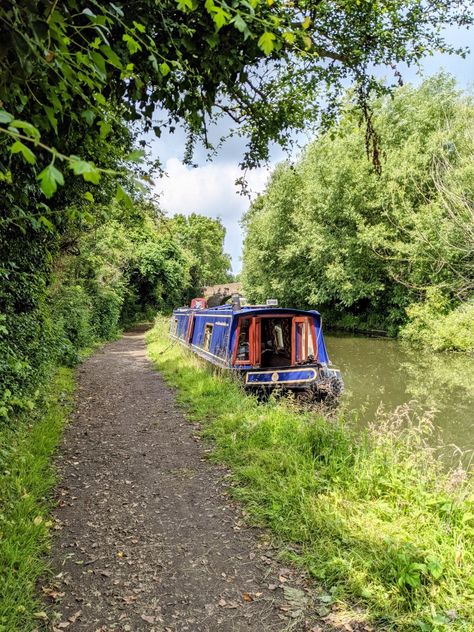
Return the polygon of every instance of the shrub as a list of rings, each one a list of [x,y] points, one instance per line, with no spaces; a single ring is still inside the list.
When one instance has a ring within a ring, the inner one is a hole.
[[[409,321],[401,330],[400,337],[414,345],[419,346],[430,347],[436,351],[446,351],[455,350],[467,352],[474,352],[474,300],[461,304],[448,312],[447,302],[438,291],[430,291],[427,300],[423,303],[411,305],[407,310]]]
[[[122,306],[124,301],[123,292],[120,292],[116,289],[109,287],[102,287],[98,286],[95,290],[91,297],[92,301],[91,319],[91,323],[95,338],[102,340],[112,339],[118,335],[120,328],[120,319]]]

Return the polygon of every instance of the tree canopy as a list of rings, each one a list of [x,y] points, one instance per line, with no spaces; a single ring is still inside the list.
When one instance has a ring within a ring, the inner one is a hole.
[[[63,181],[62,171],[66,166],[89,182],[97,182],[99,175],[93,160],[82,160],[70,151],[67,141],[71,128],[86,125],[105,138],[115,127],[117,118],[131,121],[140,120],[157,134],[182,122],[188,131],[190,150],[196,136],[206,140],[209,123],[225,112],[250,139],[244,164],[255,165],[268,156],[269,141],[288,143],[292,129],[333,118],[337,110],[342,88],[349,81],[357,82],[356,96],[365,114],[369,91],[378,85],[373,73],[378,66],[393,68],[396,80],[398,62],[414,63],[433,51],[456,51],[442,37],[443,28],[449,25],[469,25],[473,18],[469,3],[459,0],[440,0],[434,4],[420,0],[399,0],[392,2],[349,0],[342,2],[311,0],[290,3],[285,0],[167,0],[158,3],[153,0],[107,3],[94,0],[6,0],[0,9],[0,57],[3,65],[0,80],[0,131],[10,144],[10,151],[33,165],[41,148],[39,180],[44,194],[49,197]],[[8,177],[8,165],[4,165],[4,177]]]
[[[193,213],[187,217],[181,214],[174,215],[170,223],[171,229],[177,236],[180,243],[188,254],[190,261],[190,295],[197,295],[205,286],[224,283],[232,279],[230,256],[224,253],[225,229],[220,219],[214,219]]]
[[[382,98],[373,103],[374,115],[386,152],[381,176],[375,175],[364,155],[361,131],[352,107],[348,107],[337,129],[322,135],[307,147],[301,159],[294,164],[283,163],[274,171],[264,194],[256,200],[244,218],[245,238],[243,282],[250,299],[261,301],[273,295],[285,303],[321,309],[333,324],[364,329],[387,329],[394,334],[403,325],[405,334],[415,341],[441,348],[470,348],[474,343],[472,311],[474,235],[472,172],[474,109],[472,98],[459,92],[451,78],[440,75],[427,80],[418,89],[407,86],[398,90],[393,98]],[[443,319],[454,309],[459,310],[447,321]]]

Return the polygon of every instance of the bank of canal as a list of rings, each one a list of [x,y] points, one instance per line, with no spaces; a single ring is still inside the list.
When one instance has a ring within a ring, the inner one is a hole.
[[[396,407],[415,400],[422,410],[435,409],[434,422],[440,433],[434,440],[453,446],[445,450],[446,457],[453,453],[456,446],[464,452],[464,463],[469,462],[471,452],[474,448],[474,357],[452,353],[433,353],[410,350],[394,340],[341,335],[327,335],[326,340],[331,361],[342,370],[346,387],[342,406],[354,413],[359,423],[365,424],[373,421],[378,407],[382,404],[386,412],[393,411]]]

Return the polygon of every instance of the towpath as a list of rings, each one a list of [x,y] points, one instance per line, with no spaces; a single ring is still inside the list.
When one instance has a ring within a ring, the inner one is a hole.
[[[197,426],[189,423],[177,406],[174,394],[147,359],[143,331],[137,330],[106,346],[80,366],[75,414],[66,432],[60,456],[56,536],[53,543],[52,562],[56,576],[52,584],[42,589],[53,602],[57,618],[49,624],[52,630],[100,632],[118,631],[183,632],[321,630],[308,608],[305,579],[273,558],[263,531],[246,526],[241,511],[227,496],[226,470],[206,461],[206,447],[201,444]]]

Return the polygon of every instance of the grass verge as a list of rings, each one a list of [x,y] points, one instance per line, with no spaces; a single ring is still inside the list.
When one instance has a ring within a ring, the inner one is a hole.
[[[192,354],[177,344],[170,346],[165,319],[160,318],[148,336],[150,357],[169,383],[177,387],[179,401],[186,406],[189,418],[204,422],[204,435],[214,441],[213,457],[229,465],[233,473],[235,496],[244,503],[249,514],[256,523],[270,528],[286,546],[294,562],[303,566],[326,589],[330,608],[328,623],[344,615],[377,624],[378,628],[402,631],[474,631],[474,485],[463,471],[444,472],[426,438],[431,431],[430,418],[412,416],[406,410],[391,418],[382,418],[364,433],[356,432],[342,419],[329,421],[311,412],[299,412],[287,401],[273,401],[263,404],[244,394],[238,384],[227,375],[213,371]]]
[[[49,493],[55,482],[54,473],[51,467],[51,457],[58,445],[69,409],[74,382],[72,369],[60,368],[57,373],[42,401],[35,410],[0,430],[0,632],[28,632],[38,627],[41,620],[43,607],[36,591],[38,578],[45,572],[47,565],[45,554],[49,548],[51,523],[48,518],[50,507]]]

